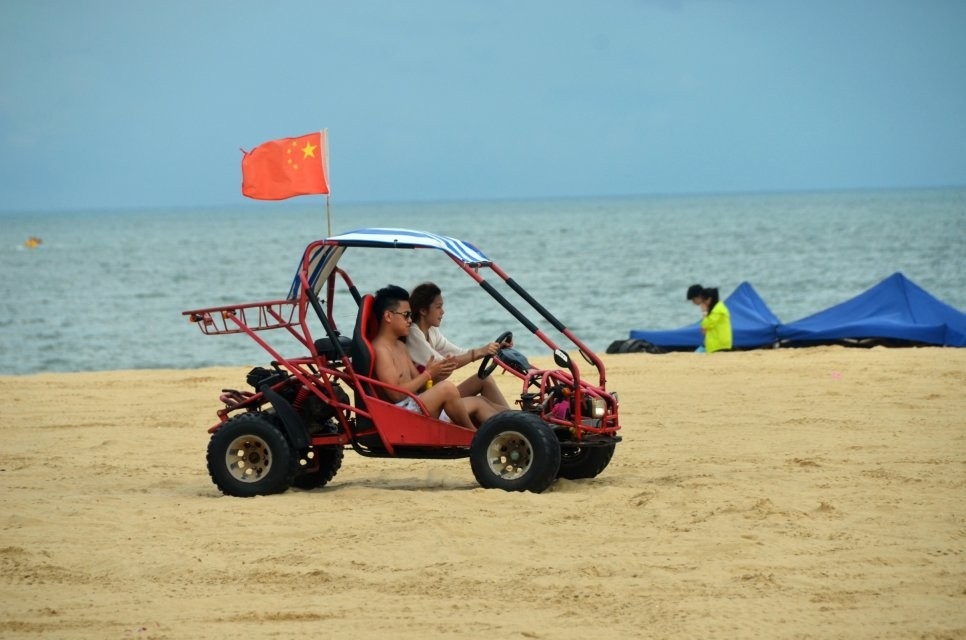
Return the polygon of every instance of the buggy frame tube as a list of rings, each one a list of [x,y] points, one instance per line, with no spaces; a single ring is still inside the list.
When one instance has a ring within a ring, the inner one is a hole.
[[[606,388],[605,368],[600,358],[581,341],[554,316],[515,281],[494,263],[490,262],[487,266],[530,305],[537,312],[577,346],[584,358],[594,365],[598,372],[600,387]],[[560,348],[549,338],[542,331],[474,269],[453,255],[449,256],[492,297],[532,333],[552,350],[555,351]],[[575,380],[579,378],[579,371],[571,359],[570,368]]]
[[[240,331],[246,334],[272,356],[273,360],[282,366],[303,384],[311,388],[314,379],[321,380],[324,387],[332,400],[336,397],[328,376],[315,374],[310,376],[303,368],[304,364],[298,360],[284,358],[277,350],[272,347],[253,329],[244,322],[235,314],[228,314],[225,319],[238,327]],[[313,342],[311,334],[306,323],[305,302],[298,301],[300,309],[298,326],[301,330],[301,335],[290,326],[284,327],[313,354],[312,362],[317,363],[318,355]],[[346,358],[337,340],[333,340],[333,346],[342,353],[341,357],[345,363]],[[356,373],[349,367],[350,374],[345,375],[346,379],[354,381]],[[332,329],[322,314],[320,318],[328,332]],[[305,282],[304,273],[299,273],[303,286]]]
[[[528,293],[523,287],[507,274],[495,263],[491,263],[490,268],[512,289],[532,306],[542,316],[577,346],[582,356],[595,366],[599,374],[599,383],[601,387],[606,387],[605,370],[603,363],[593,350],[589,349],[585,344],[543,306]]]
[[[348,290],[357,306],[361,304],[362,297],[359,292],[355,284],[346,272],[339,267],[335,267],[329,276],[326,285],[326,306],[327,314],[330,324],[335,324],[333,317],[334,302],[335,296],[336,276],[341,277]]]
[[[321,304],[314,290],[309,286],[305,271],[300,271],[299,276],[305,294],[319,319],[322,324],[324,330],[340,360],[345,361],[346,355],[342,348],[338,338],[330,323],[326,313]],[[307,325],[303,324],[303,331],[308,335]],[[314,343],[311,344],[312,353],[316,351]]]

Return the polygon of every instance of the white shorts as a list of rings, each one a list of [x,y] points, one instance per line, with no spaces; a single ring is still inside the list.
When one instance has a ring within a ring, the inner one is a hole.
[[[416,401],[413,397],[408,396],[401,401],[395,403],[395,405],[414,413],[423,413]],[[445,422],[451,422],[451,420],[445,412],[442,410],[438,419]]]

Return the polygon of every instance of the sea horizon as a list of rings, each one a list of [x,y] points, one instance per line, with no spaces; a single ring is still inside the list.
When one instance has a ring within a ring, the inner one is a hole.
[[[645,199],[668,199],[788,196],[893,193],[943,191],[966,191],[966,184],[949,184],[944,185],[844,187],[788,188],[723,191],[663,192],[591,195],[582,194],[537,196],[468,196],[464,198],[359,199],[353,200],[341,200],[336,197],[329,196],[331,206],[361,206],[428,205],[482,203],[519,203],[568,201],[597,201]],[[221,203],[183,204],[139,204],[123,205],[49,208],[45,207],[4,209],[0,205],[0,215],[61,214],[115,213],[125,211],[142,213],[155,212],[159,213],[232,209],[263,210],[268,208],[303,209],[309,201],[325,203],[325,194],[275,201],[259,201],[245,200]]]
[[[698,319],[683,293],[694,282],[717,287],[724,298],[743,282],[750,282],[782,322],[792,322],[851,298],[898,271],[955,309],[966,310],[966,187],[778,193],[454,201],[331,205],[332,234],[364,227],[403,227],[434,232],[470,241],[516,280],[593,350],[600,352],[635,329],[674,329]],[[3,213],[0,267],[7,276],[0,290],[0,373],[148,368],[193,368],[219,364],[263,363],[268,355],[245,336],[203,336],[180,315],[183,310],[284,298],[306,244],[329,234],[324,199],[299,199],[277,206],[268,203],[218,207],[50,211],[46,215]],[[547,349],[439,253],[384,252],[375,261],[356,251],[346,253],[345,264],[361,290],[373,290],[391,282],[409,288],[430,279],[442,286],[448,310],[442,329],[455,343],[474,347],[509,329],[514,331],[520,351],[537,356]],[[355,315],[347,308],[339,327],[346,334]],[[35,250],[23,247],[30,235],[43,240]],[[527,307],[520,307],[542,329],[548,330]]]

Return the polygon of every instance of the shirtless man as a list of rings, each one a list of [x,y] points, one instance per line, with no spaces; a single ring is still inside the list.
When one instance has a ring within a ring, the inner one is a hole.
[[[395,285],[390,285],[376,292],[373,310],[379,320],[378,332],[372,343],[375,353],[375,377],[383,382],[400,387],[418,396],[433,417],[449,420],[464,427],[474,428],[498,412],[491,404],[479,396],[462,398],[456,385],[446,379],[456,367],[456,360],[451,356],[441,359],[430,359],[421,374],[416,368],[402,339],[409,335],[412,322],[408,291]],[[420,412],[419,407],[411,397],[393,390],[380,389],[380,394],[390,401],[411,411]],[[429,381],[438,380],[427,388]]]

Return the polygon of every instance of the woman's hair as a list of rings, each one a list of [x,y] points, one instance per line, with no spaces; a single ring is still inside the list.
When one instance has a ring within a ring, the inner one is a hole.
[[[709,312],[714,308],[719,301],[719,293],[717,288],[705,288],[702,292],[703,296],[710,301],[707,308]]]
[[[693,300],[697,298],[704,299],[708,299],[709,303],[707,308],[709,312],[719,301],[719,293],[717,288],[706,288],[699,284],[694,284],[689,287],[686,295],[688,300]]]
[[[409,297],[411,308],[413,315],[413,322],[417,323],[424,313],[431,305],[437,296],[441,296],[441,290],[437,285],[431,282],[426,282],[416,286],[412,291]]]

